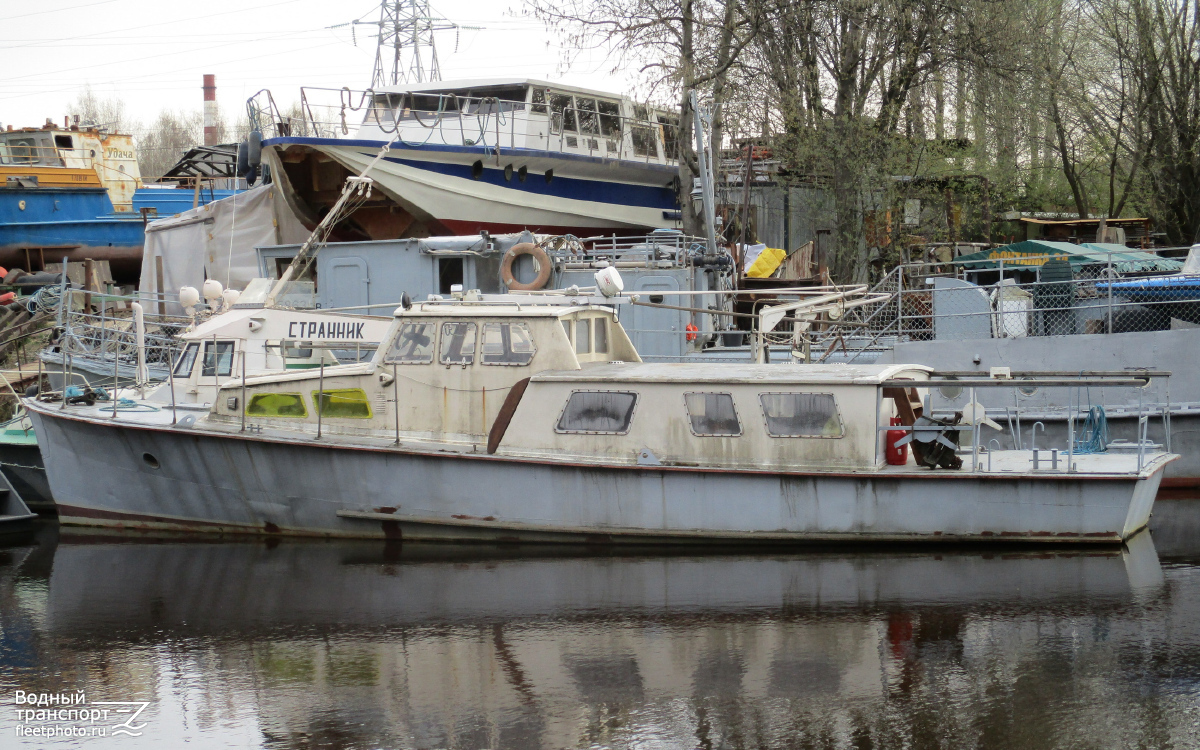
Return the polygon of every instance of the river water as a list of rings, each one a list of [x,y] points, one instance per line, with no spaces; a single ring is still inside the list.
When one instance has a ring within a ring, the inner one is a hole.
[[[46,526],[34,541],[0,547],[0,748],[795,748],[1190,748],[1200,746],[1200,501],[1160,501],[1152,530],[1119,549],[930,548],[774,550],[714,554],[404,545],[332,542],[220,542],[95,535]],[[48,704],[50,695],[83,703]]]

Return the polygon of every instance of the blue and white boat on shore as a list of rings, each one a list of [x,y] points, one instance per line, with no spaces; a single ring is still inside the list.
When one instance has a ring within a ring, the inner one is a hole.
[[[233,194],[228,190],[179,190],[175,184],[146,187],[142,182],[134,137],[92,126],[75,124],[58,125],[48,122],[40,128],[9,129],[0,133],[0,266],[42,271],[48,263],[85,260],[108,261],[117,281],[134,281],[140,268],[146,221],[173,214],[197,200],[213,200]]]
[[[678,114],[637,104],[627,97],[528,79],[440,81],[360,92],[333,91],[337,104],[321,105],[321,89],[302,89],[301,118],[283,116],[266,90],[249,100],[251,123],[263,134],[263,159],[299,214],[313,224],[336,197],[346,175],[360,173],[385,144],[392,143],[389,155],[371,172],[378,190],[375,199],[357,211],[344,239],[378,239],[527,231],[552,234],[599,235],[674,226],[678,220],[680,191],[677,173]]]

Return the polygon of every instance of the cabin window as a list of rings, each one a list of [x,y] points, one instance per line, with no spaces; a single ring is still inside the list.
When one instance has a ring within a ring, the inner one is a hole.
[[[546,90],[541,88],[534,88],[532,91],[531,110],[533,113],[546,114],[547,110],[546,103],[547,103]]]
[[[56,147],[61,150],[71,150],[73,147],[72,137],[69,135],[54,135],[54,142]]]
[[[476,334],[476,323],[460,323],[446,323],[442,324],[440,363],[445,364],[453,364],[468,365],[473,363]]]
[[[179,377],[186,377],[190,376],[194,363],[199,351],[199,342],[194,342],[187,345],[176,364],[174,372],[174,376]]]
[[[635,122],[631,128],[631,134],[635,155],[646,157],[654,157],[658,154],[655,142],[654,132],[649,123],[649,111],[644,105],[634,105]]]
[[[559,319],[564,329],[568,342],[572,341],[572,320],[563,318],[565,319]]]
[[[372,416],[371,409],[367,395],[364,390],[355,388],[318,391],[312,391],[313,401],[322,417],[339,418],[351,418],[366,419]]]
[[[435,323],[404,323],[400,327],[392,346],[384,361],[388,363],[413,364],[427,364],[432,362],[434,353]]]
[[[727,393],[688,392],[683,395],[693,434],[700,436],[736,436],[742,433],[740,424],[731,394]]]
[[[283,355],[285,359],[311,359],[313,351],[310,341],[308,346],[303,346],[301,342],[285,340],[281,342],[281,347],[283,351]]]
[[[485,365],[501,365],[520,366],[529,364],[536,351],[531,333],[527,325],[523,323],[484,323],[481,351],[481,362]]]
[[[589,98],[577,97],[576,100],[579,113],[579,132],[586,134],[599,134],[599,120],[597,112],[597,104],[595,99]]]
[[[679,120],[678,116],[669,115],[658,113],[657,120],[661,124],[664,149],[664,157],[670,159],[678,159],[679,135]]]
[[[629,431],[637,400],[637,394],[629,392],[601,391],[575,391],[571,395],[559,419],[556,431],[562,433],[591,433],[624,434]]]
[[[259,393],[251,396],[245,412],[249,416],[297,418],[307,418],[307,409],[300,393]]]
[[[588,319],[579,319],[576,323],[575,343],[576,353],[581,354],[590,353],[591,336],[589,330],[590,327]]]
[[[620,106],[618,102],[602,101],[598,101],[598,107],[601,135],[608,137],[619,136],[621,132]]]
[[[772,437],[811,437],[838,438],[843,436],[844,429],[834,396],[827,393],[762,393],[760,397],[768,432]]]
[[[552,129],[562,131],[576,131],[576,113],[571,96],[563,94],[550,94],[550,105],[553,116]]]
[[[608,352],[608,319],[600,318],[593,319],[593,337],[594,341],[593,348],[594,353],[605,354]]]
[[[20,164],[36,163],[39,159],[39,151],[36,139],[32,138],[16,138],[8,140],[8,145],[13,159],[13,163]]]
[[[203,365],[201,375],[207,377],[215,377],[230,376],[232,372],[232,367],[235,343],[230,341],[205,342],[203,360]]]

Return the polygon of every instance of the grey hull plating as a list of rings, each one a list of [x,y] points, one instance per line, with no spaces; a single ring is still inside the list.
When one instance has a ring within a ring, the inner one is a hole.
[[[893,474],[776,473],[633,466],[601,467],[553,462],[532,462],[468,453],[407,451],[380,445],[343,446],[249,435],[207,435],[192,430],[140,426],[79,417],[50,408],[28,409],[45,448],[49,478],[64,524],[218,532],[450,540],[599,542],[968,541],[1117,542],[1146,526],[1162,472],[1159,464],[1136,476],[983,476],[966,471]]]

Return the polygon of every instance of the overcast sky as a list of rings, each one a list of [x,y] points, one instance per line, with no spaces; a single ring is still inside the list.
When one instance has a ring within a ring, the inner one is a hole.
[[[71,0],[63,0],[51,9],[36,3],[0,3],[0,123],[19,127],[41,125],[49,116],[60,122],[83,87],[88,84],[101,97],[120,97],[132,118],[149,123],[162,108],[198,110],[202,107],[202,74],[215,73],[220,106],[225,113],[243,110],[245,99],[262,88],[270,88],[281,108],[299,99],[299,86],[364,88],[370,83],[376,44],[369,26],[331,28],[357,19],[378,20],[378,0]],[[562,70],[562,46],[540,23],[519,15],[521,0],[436,0],[433,13],[464,26],[484,27],[439,33],[436,41],[444,78],[515,76],[567,81],[604,90],[629,92],[633,79],[610,73],[611,65],[598,53],[580,54],[567,72]]]

